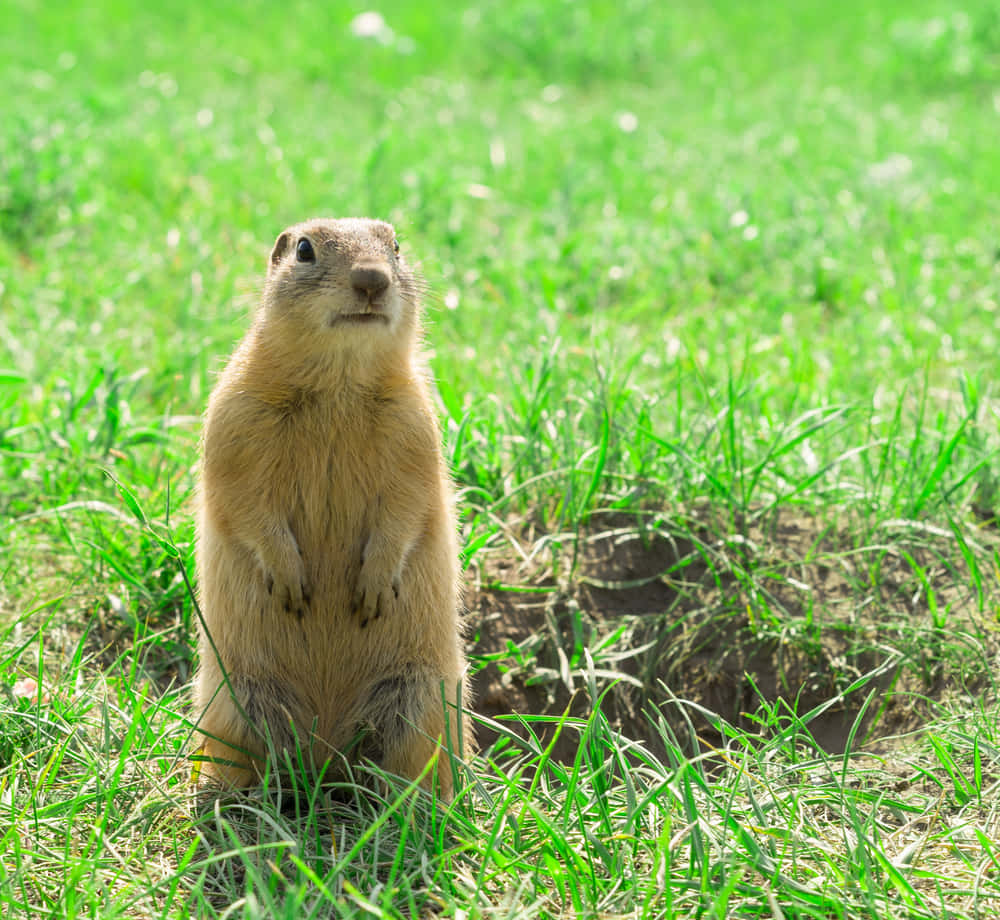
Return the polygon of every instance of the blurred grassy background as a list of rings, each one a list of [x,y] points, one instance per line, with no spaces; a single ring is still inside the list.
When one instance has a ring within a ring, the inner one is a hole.
[[[642,384],[658,389],[682,352],[692,351],[713,381],[753,353],[754,374],[836,399],[869,397],[873,383],[908,378],[930,364],[934,378],[948,379],[949,368],[986,369],[996,349],[998,14],[994,5],[919,2],[851,5],[791,4],[761,15],[740,3],[699,4],[694,11],[652,3],[395,4],[381,9],[387,31],[378,39],[351,34],[356,9],[335,4],[38,4],[15,0],[0,11],[0,41],[7,95],[0,193],[0,253],[4,266],[4,362],[51,386],[56,365],[68,379],[112,360],[126,373],[148,366],[148,402],[197,411],[206,396],[207,372],[239,332],[269,244],[282,226],[311,214],[378,214],[396,222],[440,298],[430,306],[438,373],[468,399],[511,385],[541,336],[563,341],[559,365],[581,374],[593,347],[611,363],[637,363]]]

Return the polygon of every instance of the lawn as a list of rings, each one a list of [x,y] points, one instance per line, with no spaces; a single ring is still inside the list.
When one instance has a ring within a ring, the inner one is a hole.
[[[1000,480],[996,376],[1000,299],[1000,10],[988,0],[754,4],[471,0],[470,5],[385,3],[375,12],[348,5],[5,1],[0,13],[0,513],[0,917],[449,917],[978,918],[1000,911]],[[314,215],[387,218],[427,282],[426,337],[448,457],[458,487],[469,655],[479,750],[455,753],[463,789],[451,806],[365,766],[354,782],[332,790],[285,775],[246,795],[198,797],[190,783],[194,646],[192,495],[201,415],[217,372],[249,323],[272,242],[284,226]]]

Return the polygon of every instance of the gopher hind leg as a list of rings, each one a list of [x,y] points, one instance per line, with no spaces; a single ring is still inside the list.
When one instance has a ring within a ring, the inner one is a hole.
[[[458,752],[460,710],[455,709],[455,688],[446,688],[442,699],[442,681],[426,675],[398,675],[380,680],[372,686],[362,706],[360,724],[367,732],[359,753],[378,763],[389,772],[412,779],[420,775],[433,757],[440,752],[436,769],[441,797],[449,801],[453,794],[452,768],[447,755],[448,749]],[[424,779],[424,785],[430,789],[433,771]]]
[[[294,752],[298,738],[303,747],[308,746],[309,731],[304,726],[304,708],[294,691],[283,681],[272,677],[250,677],[229,675],[229,683],[221,685],[199,719],[198,729],[204,739],[199,752],[200,777],[218,781],[229,787],[249,786],[259,778],[269,745],[279,754],[285,750]]]

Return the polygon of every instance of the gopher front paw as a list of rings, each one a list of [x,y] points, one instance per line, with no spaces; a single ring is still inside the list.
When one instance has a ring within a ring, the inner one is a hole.
[[[362,566],[351,602],[352,614],[357,617],[362,628],[366,627],[370,621],[378,618],[392,610],[400,594],[400,579],[398,574],[375,573],[373,566],[366,561]]]
[[[273,600],[271,607],[301,617],[308,611],[311,588],[306,572],[306,567],[294,535],[288,527],[271,532],[266,540],[262,540],[255,548],[258,565],[266,592]]]
[[[298,573],[288,580],[277,577],[272,572],[264,572],[266,590],[274,600],[277,607],[287,613],[293,613],[301,619],[308,611],[308,606],[311,599],[310,588],[306,576],[302,573]]]

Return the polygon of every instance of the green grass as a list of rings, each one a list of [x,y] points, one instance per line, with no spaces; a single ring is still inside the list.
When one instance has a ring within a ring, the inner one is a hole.
[[[0,60],[6,89],[0,159],[0,916],[246,916],[978,917],[994,914],[1000,894],[998,655],[997,313],[1000,308],[1000,13],[987,0],[792,5],[762,11],[747,4],[477,2],[470,6],[388,3],[382,41],[350,34],[359,7],[302,4],[52,4],[15,0],[0,7]],[[362,781],[334,794],[298,783],[213,803],[197,800],[190,785],[188,697],[196,619],[182,567],[192,572],[191,498],[200,418],[216,372],[247,325],[271,243],[283,226],[309,216],[351,214],[389,218],[430,285],[426,322],[446,442],[459,490],[472,643],[485,749],[462,760],[465,790],[449,808],[401,784]]]

